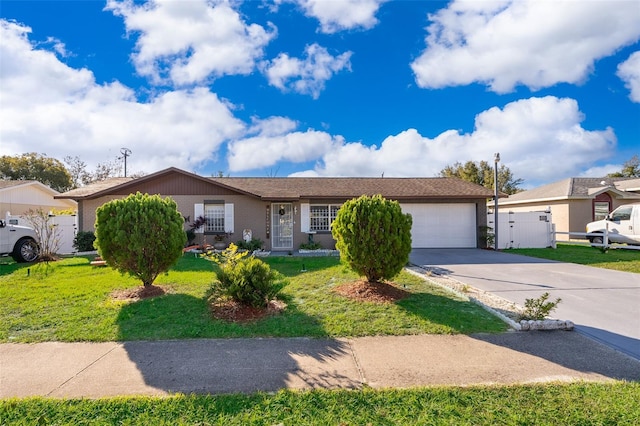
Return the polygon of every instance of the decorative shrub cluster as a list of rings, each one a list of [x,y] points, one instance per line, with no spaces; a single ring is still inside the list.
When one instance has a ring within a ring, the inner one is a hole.
[[[220,266],[217,275],[217,279],[213,284],[210,293],[215,296],[227,296],[240,303],[256,307],[264,307],[279,294],[282,289],[287,283],[283,276],[276,271],[271,270],[268,264],[252,256],[248,256],[248,252],[238,252],[238,247],[232,243],[229,247],[220,253],[212,252],[204,254],[205,258],[215,262]]]
[[[247,242],[243,240],[239,240],[236,244],[239,250],[246,250],[250,252],[252,252],[256,250],[260,250],[263,246],[263,244],[264,244],[262,240],[258,238],[253,238],[248,242]]]

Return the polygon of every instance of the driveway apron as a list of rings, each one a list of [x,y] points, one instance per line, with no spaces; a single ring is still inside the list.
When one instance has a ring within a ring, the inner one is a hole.
[[[507,253],[476,249],[414,249],[410,256],[410,262],[466,284],[505,298],[522,306],[527,298],[537,298],[547,291],[550,295],[550,300],[563,299],[551,316],[555,318],[574,321],[577,331],[635,358],[640,360],[640,274],[623,272],[529,257]]]

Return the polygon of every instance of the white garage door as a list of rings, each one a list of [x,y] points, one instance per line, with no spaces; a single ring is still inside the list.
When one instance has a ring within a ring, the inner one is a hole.
[[[411,214],[413,219],[412,234],[412,248],[476,248],[476,208],[474,203],[439,203],[437,204],[401,204],[403,212]]]

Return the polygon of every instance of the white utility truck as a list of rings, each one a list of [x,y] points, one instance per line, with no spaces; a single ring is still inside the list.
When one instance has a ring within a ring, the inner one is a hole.
[[[16,262],[32,262],[38,259],[39,255],[39,248],[37,235],[34,229],[24,226],[9,224],[4,220],[0,220],[0,255],[11,255]]]
[[[613,211],[603,220],[593,222],[586,224],[587,239],[593,244],[603,244],[603,235],[606,229],[608,241],[614,243],[624,243],[632,245],[640,245],[640,203],[633,203],[620,206]]]

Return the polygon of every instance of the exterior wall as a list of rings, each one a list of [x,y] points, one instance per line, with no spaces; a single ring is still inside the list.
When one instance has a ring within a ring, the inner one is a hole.
[[[22,215],[31,209],[36,210],[40,208],[47,212],[53,210],[77,210],[77,202],[70,200],[62,200],[54,199],[53,196],[43,191],[36,186],[30,186],[15,188],[8,188],[0,193],[0,218],[5,218],[8,213],[15,216]]]

